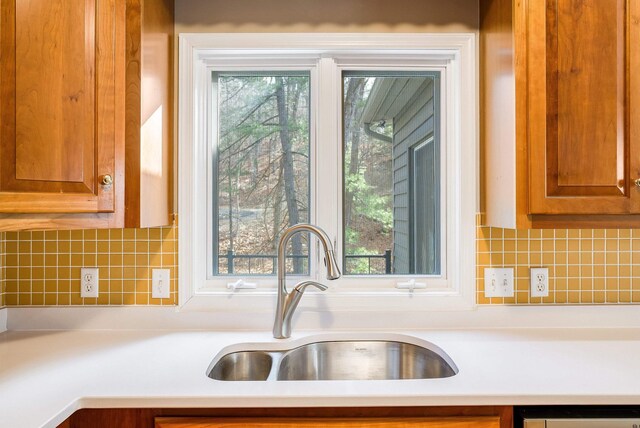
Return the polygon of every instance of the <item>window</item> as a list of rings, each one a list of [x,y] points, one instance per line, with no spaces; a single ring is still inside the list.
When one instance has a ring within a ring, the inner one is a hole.
[[[353,301],[375,310],[382,296],[395,299],[400,307],[434,305],[459,301],[468,306],[473,299],[475,200],[476,145],[474,37],[470,35],[315,35],[181,35],[180,128],[180,302],[227,296],[218,306],[232,307],[246,297],[270,306],[275,287],[275,257],[279,233],[293,223],[308,222],[321,226],[334,241],[336,252],[342,263],[343,277],[329,284],[328,308],[353,307]],[[292,282],[308,277],[324,282],[322,263],[314,241],[301,234],[289,242],[287,270]]]

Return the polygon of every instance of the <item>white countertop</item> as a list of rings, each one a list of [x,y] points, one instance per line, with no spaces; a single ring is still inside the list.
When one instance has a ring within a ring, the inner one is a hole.
[[[226,382],[209,379],[204,374],[213,357],[225,347],[242,342],[274,342],[269,332],[140,331],[10,331],[0,334],[0,427],[54,427],[79,408],[140,407],[246,407],[470,405],[563,404],[640,404],[640,328],[628,329],[429,330],[397,332],[432,342],[448,353],[460,370],[456,376],[443,379],[388,381]],[[294,332],[294,341],[306,336],[343,337],[349,333]]]

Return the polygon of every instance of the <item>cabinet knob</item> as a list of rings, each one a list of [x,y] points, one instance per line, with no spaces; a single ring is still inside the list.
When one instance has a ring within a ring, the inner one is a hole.
[[[113,179],[111,175],[107,174],[105,175],[103,175],[101,180],[101,184],[105,186],[111,185],[113,183]]]
[[[638,178],[634,180],[634,182],[635,186],[640,187],[640,178]]]

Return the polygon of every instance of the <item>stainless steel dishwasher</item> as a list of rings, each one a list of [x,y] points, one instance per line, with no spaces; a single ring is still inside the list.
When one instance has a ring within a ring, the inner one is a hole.
[[[569,418],[555,419],[552,418],[548,419],[524,419],[524,428],[640,428],[640,419],[636,418]]]
[[[605,406],[599,405],[592,406],[515,406],[514,411],[514,428],[640,428],[640,406],[618,405]]]

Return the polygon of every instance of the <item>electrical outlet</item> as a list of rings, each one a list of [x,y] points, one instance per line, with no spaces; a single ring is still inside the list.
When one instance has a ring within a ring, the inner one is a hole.
[[[81,268],[81,298],[97,298],[99,294],[99,268]]]
[[[513,268],[484,268],[485,286],[485,297],[512,297],[514,294],[514,273]]]
[[[531,297],[546,297],[549,295],[548,276],[548,268],[530,268],[530,293]]]
[[[170,298],[170,269],[152,269],[152,298]]]

